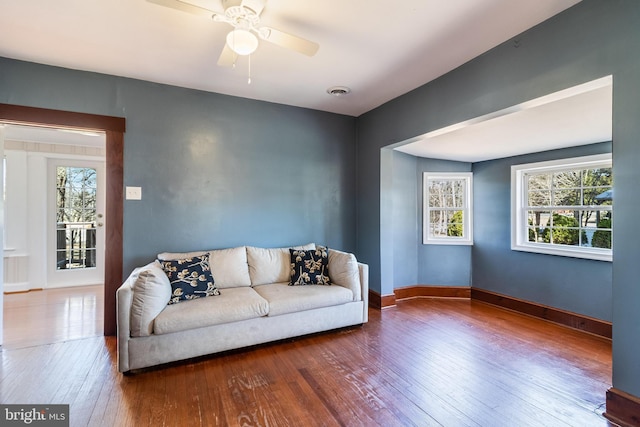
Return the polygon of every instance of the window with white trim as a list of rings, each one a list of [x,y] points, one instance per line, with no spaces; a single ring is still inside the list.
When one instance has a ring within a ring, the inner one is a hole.
[[[423,180],[423,244],[430,244],[469,245],[473,244],[472,225],[472,173],[435,173],[425,172]]]
[[[512,249],[523,251],[608,261],[612,261],[612,237],[613,191],[611,154],[599,155],[512,166]]]

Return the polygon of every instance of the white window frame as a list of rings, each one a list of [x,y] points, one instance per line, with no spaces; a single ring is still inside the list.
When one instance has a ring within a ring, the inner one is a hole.
[[[444,173],[424,172],[423,177],[423,244],[454,245],[473,245],[473,199],[472,195],[473,189],[473,176],[471,172],[456,172]],[[465,189],[464,206],[460,208],[444,208],[444,210],[463,210],[463,236],[431,237],[429,231],[430,213],[434,210],[443,210],[443,207],[429,207],[429,189],[428,182],[431,180],[460,180],[464,182]]]
[[[528,242],[527,201],[527,191],[525,179],[527,173],[538,172],[553,172],[574,169],[584,169],[612,167],[612,154],[596,155],[517,165],[512,165],[511,170],[511,227],[511,250],[563,256],[604,261],[613,261],[612,249],[576,246],[558,245],[547,243]],[[610,210],[613,211],[613,205]]]

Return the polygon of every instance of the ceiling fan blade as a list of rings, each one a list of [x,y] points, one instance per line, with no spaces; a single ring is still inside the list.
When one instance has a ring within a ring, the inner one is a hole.
[[[196,15],[205,16],[210,18],[218,13],[209,10],[189,3],[181,0],[147,0],[148,2],[156,4],[178,10],[192,14]]]
[[[220,66],[224,66],[228,67],[233,66],[237,58],[237,54],[229,47],[226,42],[217,63]]]
[[[319,48],[319,44],[269,27],[261,27],[259,33],[260,37],[265,40],[285,48],[290,49],[309,56],[315,55]]]
[[[242,0],[241,5],[241,6],[249,9],[253,11],[256,15],[260,15],[265,6],[266,0]]]

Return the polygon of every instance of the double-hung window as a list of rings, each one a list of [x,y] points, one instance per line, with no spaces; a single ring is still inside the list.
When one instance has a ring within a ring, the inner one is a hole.
[[[423,244],[430,244],[469,245],[473,244],[472,227],[472,173],[435,173],[425,172],[423,182],[424,193],[423,204]]]
[[[612,237],[613,191],[611,154],[591,156],[512,166],[512,249],[516,250],[591,259],[612,261]]]

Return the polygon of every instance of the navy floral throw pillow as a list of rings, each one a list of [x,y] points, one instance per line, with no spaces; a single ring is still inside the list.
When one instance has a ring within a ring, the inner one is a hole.
[[[315,250],[290,249],[291,261],[291,277],[290,286],[303,285],[331,285],[329,276],[328,265],[328,248],[321,246],[317,246]]]
[[[158,260],[161,264],[164,271],[168,276],[172,289],[172,293],[171,298],[168,304],[175,304],[184,301],[210,296],[220,295],[220,291],[215,286],[209,263],[209,254],[203,254],[205,255],[177,260]]]

